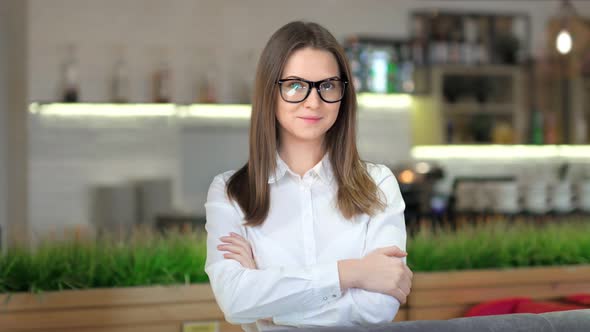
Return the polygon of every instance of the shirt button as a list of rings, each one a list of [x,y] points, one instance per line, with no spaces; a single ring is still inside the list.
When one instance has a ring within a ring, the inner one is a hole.
[[[333,294],[332,297],[335,298],[338,296],[335,294]]]
[[[328,298],[327,297],[323,297],[323,299],[325,302]]]

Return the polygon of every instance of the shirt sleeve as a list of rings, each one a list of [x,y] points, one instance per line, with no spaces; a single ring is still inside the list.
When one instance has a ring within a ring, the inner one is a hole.
[[[356,288],[352,288],[346,291],[342,298],[336,302],[331,303],[317,310],[304,313],[302,319],[295,313],[274,317],[275,324],[280,324],[312,326],[342,326],[376,324],[390,322],[395,318],[400,306],[399,301],[392,296]],[[395,245],[404,251],[406,247],[406,233],[404,215],[405,204],[395,177],[387,167],[379,165],[376,171],[379,175],[376,181],[384,197],[386,208],[380,213],[371,218],[367,226],[367,233],[363,252],[363,256],[380,247]]]
[[[222,252],[217,249],[218,245],[222,243],[219,238],[233,232],[245,237],[245,228],[242,224],[243,220],[237,206],[228,200],[225,189],[227,173],[216,176],[209,189],[206,205],[207,257],[205,266],[216,301],[223,312],[227,321],[236,324],[251,323],[257,320],[270,317],[299,309],[310,310],[323,306],[340,298],[341,294],[337,262],[316,265],[303,268],[295,268],[275,267],[262,270],[248,269],[243,267],[237,261],[230,259],[225,259]]]
[[[395,177],[387,167],[380,165],[381,173],[383,177],[379,184],[379,187],[385,196],[386,206],[385,210],[373,217],[369,222],[367,230],[367,234],[363,256],[378,248],[388,246],[394,245],[405,251],[407,237],[406,232],[404,215],[405,205],[397,182]],[[353,310],[351,310],[351,316],[353,323],[362,324],[372,324],[390,322],[395,318],[400,306],[400,302],[392,296],[368,291],[356,288],[349,290],[350,294],[350,304]],[[402,260],[406,262],[405,256]]]

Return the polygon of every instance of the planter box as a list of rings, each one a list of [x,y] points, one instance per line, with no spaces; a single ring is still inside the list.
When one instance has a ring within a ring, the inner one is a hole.
[[[223,314],[217,305],[209,284],[184,286],[116,288],[47,292],[39,295],[20,293],[9,296],[0,294],[0,324],[2,332],[11,331],[22,331],[91,332],[180,332],[184,322],[218,322],[220,332],[242,331],[240,326],[225,322]],[[401,308],[395,321],[406,320],[408,311],[406,307]]]
[[[184,322],[202,321],[207,322],[219,322],[219,331],[241,331],[240,327],[226,323],[222,313],[216,303],[209,284],[196,285],[160,287],[115,288],[52,292],[37,295],[31,294],[16,294],[7,299],[5,295],[0,297],[0,325],[3,331],[19,330],[36,331],[85,332],[179,332]]]
[[[400,308],[394,320],[395,322],[406,321],[408,320],[408,310],[407,303],[400,307]]]
[[[531,268],[522,268],[499,270],[477,270],[450,272],[414,273],[412,292],[408,300],[408,320],[446,319],[460,317],[473,305],[489,300],[512,297],[528,297],[538,300],[552,300],[576,293],[590,292],[590,265],[580,265],[576,266],[566,266]]]
[[[218,322],[220,332],[242,331],[240,327],[226,323],[222,313],[216,303],[209,284],[198,284],[185,286],[119,288],[50,292],[37,295],[21,293],[10,296],[0,294],[0,324],[3,332],[16,331],[97,332],[179,332],[184,322]],[[449,319],[462,316],[467,309],[476,304],[493,299],[518,296],[524,296],[536,299],[556,299],[573,293],[590,291],[590,265],[566,267],[526,268],[503,270],[487,270],[452,272],[415,273],[411,295],[406,306],[401,308],[395,320]]]

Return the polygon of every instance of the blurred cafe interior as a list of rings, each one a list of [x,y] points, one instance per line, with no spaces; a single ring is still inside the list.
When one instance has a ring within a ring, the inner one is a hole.
[[[208,247],[204,235],[206,195],[215,174],[241,167],[247,159],[251,96],[258,57],[273,32],[292,20],[316,21],[331,31],[342,45],[350,63],[357,102],[357,145],[362,159],[388,166],[397,178],[405,204],[407,265],[415,272],[407,301],[386,320],[437,320],[432,330],[445,330],[446,319],[490,314],[531,313],[590,308],[590,31],[590,1],[582,0],[309,0],[289,1],[247,0],[0,0],[0,304],[0,331],[120,332],[241,331],[221,310],[204,269]],[[356,300],[345,290],[346,311],[329,309],[313,318],[322,323],[344,312],[353,320],[380,307],[382,301]],[[239,284],[268,298],[265,307],[280,307],[255,276],[254,283]],[[300,308],[334,297],[309,295]],[[248,301],[249,293],[234,292],[226,274],[223,288]],[[588,321],[588,313],[580,311],[579,318],[557,319],[561,323]],[[549,319],[531,315],[552,326],[546,330],[578,331],[554,326]],[[480,330],[470,323],[485,320],[465,320],[465,330]],[[498,319],[507,329],[511,321]],[[523,321],[523,328],[539,330]]]
[[[470,220],[500,215],[510,218],[531,218],[546,221],[590,212],[590,1],[496,1],[372,0],[306,1],[108,0],[0,0],[0,224],[2,248],[19,239],[32,241],[68,230],[127,230],[139,225],[161,229],[180,226],[203,227],[204,203],[211,178],[222,171],[238,168],[247,158],[250,97],[257,59],[270,33],[291,20],[317,21],[335,34],[345,49],[351,63],[358,100],[358,145],[363,159],[388,165],[396,175],[406,202],[406,222],[410,231],[422,225],[441,223],[458,226],[469,216]]]

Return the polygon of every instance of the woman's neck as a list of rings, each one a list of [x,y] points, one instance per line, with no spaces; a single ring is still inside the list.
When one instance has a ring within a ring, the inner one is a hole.
[[[289,167],[294,172],[302,176],[308,171],[321,161],[325,154],[325,150],[323,144],[319,144],[316,142],[289,142],[289,144],[281,144],[279,150],[279,154],[281,158]]]

